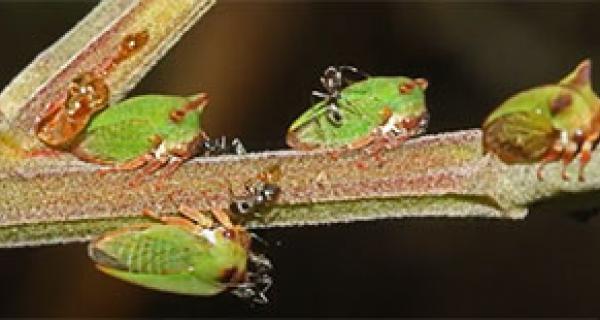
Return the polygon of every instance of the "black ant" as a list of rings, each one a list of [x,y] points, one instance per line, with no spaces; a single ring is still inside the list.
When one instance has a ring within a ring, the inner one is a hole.
[[[274,201],[280,193],[281,189],[275,182],[280,179],[281,173],[279,166],[273,166],[258,176],[258,181],[251,185],[246,184],[247,195],[234,198],[230,205],[230,209],[233,213],[240,214],[250,214],[255,212],[262,207]]]
[[[329,66],[325,70],[320,78],[321,83],[326,92],[312,91],[312,97],[320,98],[323,99],[327,114],[328,121],[333,125],[338,127],[341,126],[343,119],[340,109],[341,92],[344,88],[346,86],[351,83],[344,75],[344,73],[349,72],[368,78],[368,74],[352,66]]]

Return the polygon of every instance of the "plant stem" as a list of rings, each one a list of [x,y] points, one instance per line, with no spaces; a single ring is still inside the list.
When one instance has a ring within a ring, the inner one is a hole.
[[[596,190],[600,187],[600,161],[592,160],[586,170],[587,181],[563,181],[560,177],[560,163],[547,165],[544,181],[539,181],[536,176],[537,164],[523,165],[505,165],[494,157],[482,154],[480,130],[469,130],[428,136],[412,140],[397,149],[384,152],[382,164],[360,151],[352,151],[336,160],[326,151],[311,152],[277,151],[244,155],[194,159],[186,164],[157,190],[151,177],[140,187],[130,188],[126,183],[138,172],[118,172],[100,176],[96,171],[101,167],[80,162],[68,156],[52,158],[34,158],[19,162],[11,169],[0,173],[3,191],[0,195],[0,241],[2,246],[13,246],[65,242],[83,240],[114,227],[140,220],[142,210],[148,208],[159,214],[175,214],[179,205],[183,204],[202,210],[227,206],[231,198],[229,185],[235,194],[243,194],[246,181],[255,179],[259,173],[274,165],[280,165],[282,176],[278,183],[283,191],[274,204],[256,216],[240,218],[247,227],[299,226],[310,224],[347,222],[385,218],[445,216],[454,217],[485,217],[519,219],[526,215],[528,204],[559,193]],[[577,165],[569,166],[569,175],[576,177]],[[356,165],[359,160],[368,165],[360,170]]]

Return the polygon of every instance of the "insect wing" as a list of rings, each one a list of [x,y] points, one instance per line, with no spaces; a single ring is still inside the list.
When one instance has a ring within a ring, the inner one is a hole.
[[[74,154],[83,159],[91,162],[108,163],[123,162],[137,157],[149,152],[156,146],[157,138],[164,138],[173,128],[174,124],[170,117],[171,111],[188,103],[188,99],[183,97],[154,95],[147,95],[129,99],[113,106],[98,115],[92,120],[84,133],[78,140],[73,150]]]
[[[484,134],[484,148],[496,154],[504,161],[509,163],[518,162],[528,162],[540,159],[556,138],[557,132],[554,126],[550,106],[553,100],[561,88],[554,86],[544,86],[522,92],[510,98],[489,115],[483,126]]]
[[[339,112],[342,120],[338,123],[334,124],[328,119],[326,107],[323,101],[316,104],[308,110],[297,120],[292,124],[288,131],[288,144],[292,147],[298,149],[307,149],[332,147],[333,148],[345,146],[364,136],[368,135],[381,121],[376,108],[373,108],[373,100],[363,94],[354,93],[347,96],[344,89],[341,100],[339,102]]]
[[[128,99],[112,106],[96,116],[90,123],[87,129],[90,131],[100,127],[110,126],[121,123],[128,120],[133,120],[144,119],[158,126],[162,126],[166,123],[170,122],[170,112],[175,109],[184,105],[189,102],[188,98],[176,96],[150,95],[145,95]]]
[[[226,289],[224,285],[210,278],[202,277],[202,273],[197,269],[198,261],[208,260],[210,257],[208,252],[212,245],[206,240],[178,227],[159,224],[147,224],[123,229],[110,233],[91,243],[89,248],[90,256],[97,264],[100,270],[119,279],[153,289],[181,294],[200,295],[213,295]]]
[[[335,125],[328,120],[325,106],[325,102],[319,102],[307,111],[290,126],[287,139],[289,146],[298,149],[311,149],[321,147],[327,147],[336,148],[346,146],[372,133],[374,129],[383,124],[389,116],[382,110],[387,107],[394,113],[403,118],[420,117],[426,113],[423,89],[416,87],[408,93],[402,95],[398,90],[402,84],[414,82],[411,78],[401,77],[373,77],[355,83],[342,90],[339,109],[342,119],[340,123]]]
[[[116,123],[100,127],[96,127],[88,131],[78,142],[72,152],[77,156],[90,162],[105,163],[116,163],[123,162],[138,157],[151,151],[155,146],[153,139],[159,131],[153,123],[144,119],[129,119]]]

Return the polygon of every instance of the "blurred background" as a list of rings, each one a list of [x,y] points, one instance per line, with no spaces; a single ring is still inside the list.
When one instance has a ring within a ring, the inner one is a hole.
[[[0,251],[0,315],[37,317],[48,316],[94,317],[205,316],[577,316],[600,315],[600,225],[598,193],[566,196],[534,205],[524,222],[477,219],[402,219],[327,226],[262,230],[257,233],[271,243],[267,251],[273,262],[275,283],[269,294],[272,303],[263,307],[253,307],[231,295],[223,294],[213,298],[197,298],[160,293],[129,285],[97,272],[87,256],[85,243]],[[427,104],[432,117],[429,129],[433,133],[479,126],[490,111],[512,93],[535,85],[557,81],[587,56],[600,64],[600,40],[597,23],[600,19],[600,2],[563,3],[397,2],[221,1],[186,35],[131,93],[189,94],[205,90],[212,98],[204,117],[208,134],[240,137],[251,151],[285,148],[284,136],[287,126],[308,107],[310,90],[319,88],[318,76],[327,65],[352,64],[374,75],[402,75],[428,78]],[[96,5],[96,1],[0,1],[0,84],[2,88],[43,49],[50,45]],[[598,68],[593,75],[600,79]]]

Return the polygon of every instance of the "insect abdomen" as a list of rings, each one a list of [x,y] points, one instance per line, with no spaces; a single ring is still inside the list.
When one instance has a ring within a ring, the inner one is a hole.
[[[558,131],[554,129],[550,120],[534,112],[518,112],[502,116],[485,125],[483,129],[484,133],[483,141],[485,150],[493,152],[497,155],[504,161],[508,163],[537,161],[542,157],[552,145],[552,142],[558,137]]]
[[[142,231],[128,231],[101,239],[93,245],[92,257],[99,263],[107,267],[135,273],[154,274],[161,274],[184,273],[191,271],[191,259],[196,255],[202,252],[196,245],[198,241],[195,236],[177,228],[161,226],[154,226]],[[96,257],[100,258],[99,262]],[[97,251],[101,251],[102,255]]]

